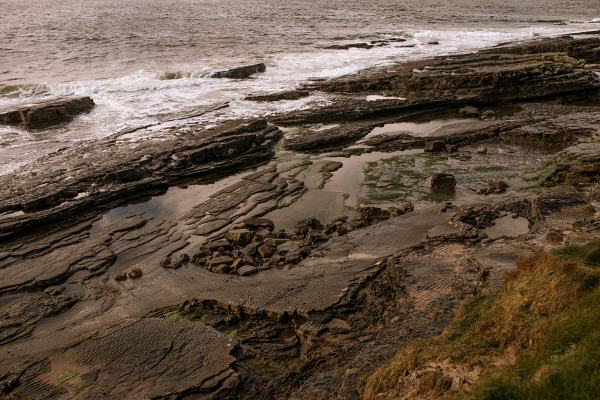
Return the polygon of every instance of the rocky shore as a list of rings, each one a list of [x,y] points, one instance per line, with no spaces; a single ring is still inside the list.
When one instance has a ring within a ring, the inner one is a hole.
[[[248,120],[228,121],[209,128],[195,123],[145,127],[57,151],[0,178],[0,394],[7,399],[66,398],[358,399],[366,378],[405,344],[441,333],[463,301],[478,294],[498,291],[522,254],[599,237],[600,32],[593,32],[504,45],[476,53],[440,57],[366,70],[350,76],[308,83],[297,90],[248,97],[259,102],[296,100],[318,91],[334,96],[330,104]],[[63,102],[47,105],[49,112],[26,108],[2,111],[0,122],[30,126],[64,122],[94,105],[91,99],[74,108]],[[239,79],[265,70],[263,63],[243,71],[224,71]],[[133,140],[146,129],[165,130],[161,138]],[[368,49],[385,43],[348,45]]]

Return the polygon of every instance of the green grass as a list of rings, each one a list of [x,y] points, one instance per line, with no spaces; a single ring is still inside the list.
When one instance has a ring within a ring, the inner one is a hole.
[[[442,335],[410,343],[368,378],[364,391],[365,399],[419,398],[424,399],[481,399],[488,400],[597,399],[600,392],[600,267],[600,239],[584,245],[569,244],[558,249],[551,254],[540,253],[520,261],[515,273],[509,277],[503,290],[493,295],[479,295],[468,300],[459,310],[455,319]],[[469,383],[453,387],[453,381]]]
[[[594,267],[600,266],[600,240],[596,240],[586,244],[574,244],[570,243],[552,252],[552,254],[564,260],[579,262],[587,266]]]

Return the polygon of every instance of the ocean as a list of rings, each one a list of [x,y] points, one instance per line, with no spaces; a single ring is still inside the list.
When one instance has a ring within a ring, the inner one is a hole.
[[[370,67],[436,55],[466,52],[507,42],[600,28],[600,3],[596,0],[561,1],[557,0],[451,0],[442,2],[430,0],[365,0],[361,1],[321,0],[130,0],[126,1],[106,0],[0,0],[0,106],[66,95],[88,95],[98,104],[91,113],[78,117],[70,124],[43,131],[27,131],[12,127],[0,127],[0,174],[5,174],[50,152],[79,141],[103,138],[130,127],[155,123],[174,113],[191,111],[201,106],[227,101],[230,106],[192,121],[213,124],[226,119],[255,116],[307,107],[328,102],[328,95],[317,94],[304,99],[271,103],[257,103],[244,100],[247,95],[291,89],[311,79],[335,77]],[[212,71],[263,61],[267,66],[266,72],[248,80],[213,79],[206,76]],[[368,49],[331,50],[327,46],[383,39],[405,39],[383,47]],[[180,79],[164,79],[168,73],[179,73]],[[155,135],[164,134],[159,126]]]

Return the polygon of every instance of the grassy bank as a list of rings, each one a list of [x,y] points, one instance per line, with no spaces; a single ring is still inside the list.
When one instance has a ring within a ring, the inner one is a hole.
[[[389,362],[369,377],[364,388],[364,395],[366,399],[513,399],[600,399],[600,241],[583,245],[569,245],[561,248],[552,254],[540,253],[521,260],[502,291],[493,295],[474,297],[463,305],[455,320],[441,336],[412,343],[404,348]]]

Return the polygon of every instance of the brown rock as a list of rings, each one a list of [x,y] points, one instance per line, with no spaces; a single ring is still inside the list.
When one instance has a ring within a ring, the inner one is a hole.
[[[263,260],[268,259],[273,253],[273,251],[271,247],[265,244],[264,244],[259,247],[258,247],[257,251],[260,256]]]
[[[250,230],[246,229],[233,229],[228,231],[226,235],[226,239],[231,243],[236,244],[234,245],[244,246],[248,244],[253,240],[254,234]]]
[[[228,256],[218,256],[213,258],[209,259],[209,265],[211,268],[220,265],[231,265],[234,261],[232,257]]]
[[[324,228],[321,222],[315,218],[308,218],[298,221],[294,226],[294,231],[295,235],[302,237],[306,236],[306,234],[311,230],[320,229]]]
[[[244,265],[237,270],[238,274],[242,276],[246,276],[254,274],[258,272],[258,268],[254,267],[255,266]]]
[[[133,268],[133,269],[127,272],[127,277],[131,279],[137,279],[141,277],[143,273],[143,271],[139,268]]]
[[[454,175],[445,173],[440,173],[438,174],[434,174],[431,179],[431,188],[433,192],[454,192],[456,185],[456,180]]]

